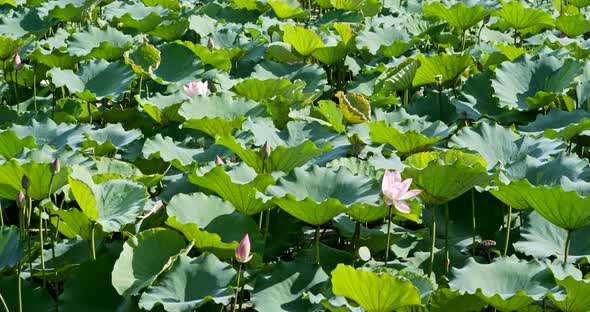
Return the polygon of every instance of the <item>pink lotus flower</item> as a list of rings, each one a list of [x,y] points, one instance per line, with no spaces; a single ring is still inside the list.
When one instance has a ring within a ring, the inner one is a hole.
[[[12,61],[13,65],[16,69],[20,69],[21,66],[22,68],[22,62],[18,52],[16,52],[14,56]]]
[[[218,166],[220,166],[224,164],[224,161],[218,156],[220,155],[216,155],[215,160],[215,164]]]
[[[183,87],[188,96],[192,97],[200,95],[206,95],[208,92],[208,81],[203,82],[201,81],[192,81]]]
[[[399,171],[392,171],[386,170],[382,183],[382,191],[385,196],[385,204],[392,205],[399,211],[403,213],[410,213],[410,206],[406,200],[412,199],[423,191],[419,189],[408,190],[413,180],[409,178],[402,181],[401,175]]]
[[[235,252],[235,258],[241,263],[245,263],[251,260],[252,258],[252,254],[250,253],[251,247],[249,237],[247,233],[240,242]]]
[[[18,207],[22,209],[23,208],[26,206],[26,199],[25,194],[20,190],[17,196],[16,203]]]

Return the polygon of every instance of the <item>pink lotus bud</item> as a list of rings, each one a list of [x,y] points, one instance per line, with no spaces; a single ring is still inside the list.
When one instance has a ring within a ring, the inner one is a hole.
[[[208,92],[208,81],[203,82],[201,81],[192,81],[183,87],[188,96],[192,97],[200,95],[206,95]]]
[[[563,38],[561,39],[568,37],[565,33],[561,32],[559,36],[559,38]]]
[[[20,69],[22,66],[22,62],[20,57],[17,51],[14,56],[12,61],[13,65],[16,69]]]
[[[17,197],[16,202],[17,206],[21,209],[25,207],[26,205],[26,199],[24,194],[21,189],[18,194]]]
[[[241,263],[245,263],[251,260],[252,258],[252,254],[250,253],[251,247],[249,237],[247,233],[246,233],[242,240],[240,242],[235,252],[235,258]]]
[[[219,166],[223,165],[224,163],[224,161],[218,156],[220,155],[216,155],[215,162],[216,165]]]
[[[207,44],[207,48],[208,46],[209,50],[212,50],[216,48],[216,46],[212,38],[209,38]]]
[[[60,163],[59,159],[55,159],[52,163],[50,167],[52,174],[59,174],[60,170]]]
[[[22,176],[21,184],[22,188],[26,189],[25,190],[29,188],[30,186],[30,180],[26,174]]]
[[[271,153],[271,147],[269,143],[268,142],[264,142],[266,143],[264,144],[261,153],[262,151],[262,156],[265,158],[269,157]]]

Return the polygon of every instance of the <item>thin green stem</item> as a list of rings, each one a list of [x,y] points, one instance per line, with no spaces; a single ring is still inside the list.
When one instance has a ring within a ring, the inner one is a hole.
[[[28,189],[26,192],[25,198],[28,199],[27,202],[27,221],[26,228],[25,228],[28,247],[27,253],[28,257],[29,269],[32,275],[33,272],[32,263],[33,260],[32,257],[32,247],[31,240],[30,227],[32,211],[32,200],[29,196],[28,193]]]
[[[266,211],[265,227],[264,234],[264,240],[266,243],[266,239],[267,241],[269,231],[270,223],[271,209],[269,209],[267,210]]]
[[[472,220],[472,255],[475,255],[476,251],[476,225],[475,206],[475,192],[473,188],[471,191]]]
[[[568,230],[568,232],[565,246],[564,257],[564,263],[567,263],[568,259],[571,242],[572,234],[573,231],[572,230]]]
[[[316,228],[315,236],[316,254],[316,262],[319,266],[320,264],[320,254],[319,250],[320,238],[320,227],[319,224]]]
[[[3,297],[1,293],[0,294],[0,301],[2,304],[6,312],[9,312],[9,310],[6,302]]]
[[[234,303],[232,307],[232,312],[235,312],[236,308],[238,304],[238,299],[240,292],[240,280],[242,267],[242,263],[240,263],[238,271],[237,280],[237,287],[236,287]]]
[[[506,232],[506,239],[504,247],[504,251],[503,253],[505,257],[507,254],[509,244],[511,227],[512,211],[512,207],[510,206],[508,206],[508,216]]]
[[[94,260],[96,259],[95,244],[95,228],[96,222],[92,222],[91,229],[91,246],[92,256],[92,260]]]
[[[17,264],[17,278],[18,296],[19,312],[22,312],[23,310],[22,297],[22,283],[20,275],[21,269],[21,264],[20,260]]]
[[[92,124],[93,122],[92,115],[91,106],[90,102],[87,102],[87,108],[89,116],[89,124]]]
[[[435,206],[431,206],[431,243],[430,258],[430,262],[429,267],[428,276],[430,276],[433,270],[434,260],[434,254],[435,242],[436,232],[435,211]]]
[[[360,235],[361,223],[360,221],[356,221],[355,226],[353,237],[353,249],[355,256],[357,252],[360,242]]]
[[[33,82],[34,100],[34,107],[36,113],[37,111],[37,86],[36,79],[37,67],[35,63],[34,67],[33,76]]]
[[[45,266],[44,249],[43,220],[43,214],[44,210],[40,205],[39,216],[39,229],[40,251],[41,264],[42,272],[42,278],[43,280],[42,283],[44,289],[46,286],[46,271]]]
[[[448,203],[445,203],[444,209],[445,217],[445,260],[448,261],[449,259],[449,241],[448,237],[449,221],[449,210]],[[446,266],[447,270],[448,273],[448,266]]]
[[[1,206],[1,202],[0,204],[0,228],[3,228],[4,227],[4,223],[3,210]]]
[[[392,210],[392,206],[394,205],[389,205],[388,216],[388,221],[387,219],[388,224],[387,229],[387,236],[385,254],[385,265],[387,268],[389,255],[390,246],[390,242],[391,232],[390,234],[391,228]]]
[[[54,237],[51,232],[51,227],[49,226],[50,231],[49,231],[48,235],[50,236],[51,244],[52,259],[52,263],[54,274],[54,276],[55,280],[53,284],[56,296],[59,292],[57,281],[58,277],[58,268],[56,259],[55,248],[55,241]],[[59,300],[55,300],[56,306],[56,311],[59,311]],[[49,220],[51,221],[51,216],[49,216]],[[59,216],[58,218],[58,225],[59,223]],[[57,228],[56,227],[56,232],[57,232]],[[57,233],[56,234],[57,237]]]
[[[141,72],[139,81],[138,90],[139,98],[141,98],[142,87],[143,75]]]
[[[15,78],[13,82],[15,97],[15,98],[17,105],[16,110],[17,108],[17,112],[19,111],[19,107],[18,105],[20,102],[17,89],[18,79],[18,72],[15,68]]]
[[[462,35],[462,41],[461,52],[462,52],[465,50],[466,36],[467,38],[466,34],[466,30],[463,30]]]

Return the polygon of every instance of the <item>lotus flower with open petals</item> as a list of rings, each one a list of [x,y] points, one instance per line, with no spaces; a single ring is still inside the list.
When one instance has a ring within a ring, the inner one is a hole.
[[[208,83],[206,80],[205,82],[199,81],[192,81],[183,87],[185,91],[188,96],[192,97],[200,95],[207,95],[208,91]]]
[[[399,171],[392,171],[386,170],[382,183],[382,191],[385,196],[385,204],[392,205],[399,211],[403,213],[410,213],[410,206],[406,200],[412,199],[423,191],[419,189],[408,190],[413,180],[409,178],[402,181],[401,175]]]

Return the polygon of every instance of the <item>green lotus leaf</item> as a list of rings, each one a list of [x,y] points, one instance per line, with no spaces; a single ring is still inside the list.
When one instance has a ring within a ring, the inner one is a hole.
[[[387,94],[412,88],[412,83],[418,67],[419,63],[412,59],[408,59],[396,66],[388,68],[382,74],[378,76],[375,82],[375,92],[383,92]]]
[[[537,258],[547,258],[556,255],[559,259],[563,259],[564,248],[567,237],[567,231],[546,221],[538,212],[534,211],[525,217],[525,223],[520,227],[520,240],[513,245],[516,250]],[[572,238],[569,255],[575,262],[583,258],[590,259],[590,243],[586,238],[590,233],[590,226],[585,226],[576,231]]]
[[[26,147],[31,148],[36,147],[35,142],[35,138],[30,136],[21,139],[13,130],[8,130],[0,133],[0,155],[6,159],[12,159]]]
[[[339,9],[346,11],[354,11],[360,9],[364,1],[358,0],[330,0],[331,3],[334,8]]]
[[[155,121],[159,124],[165,126],[174,123],[181,123],[185,120],[177,113],[182,103],[185,99],[185,97],[182,93],[178,92],[168,95],[164,95],[157,93],[149,98],[139,98],[139,96],[135,97],[142,109]]]
[[[21,285],[22,307],[22,311],[30,311],[49,312],[55,310],[55,304],[50,294],[41,287],[26,280],[22,280]],[[6,305],[9,311],[19,311],[19,302],[18,298],[19,290],[17,276],[13,274],[13,276],[0,278],[0,289],[2,289],[2,295],[6,303]],[[25,301],[24,298],[28,298]]]
[[[590,5],[590,0],[569,0],[568,3],[569,4],[574,6],[578,8],[582,8],[587,6]]]
[[[215,192],[223,199],[233,204],[236,210],[247,215],[252,215],[272,207],[272,202],[266,202],[258,196],[259,192],[264,191],[269,185],[274,183],[274,178],[268,174],[257,175],[253,169],[243,163],[232,168],[226,172],[222,166],[216,166],[212,168],[201,167],[189,175],[188,180],[192,183]]]
[[[588,32],[590,32],[590,21],[586,20],[583,16],[579,15],[571,15],[567,16],[565,15],[561,15],[556,18],[555,27],[566,35],[571,38],[579,36]]]
[[[49,197],[49,183],[52,178],[52,174],[50,168],[50,163],[39,163],[32,161],[21,165],[15,160],[11,160],[0,165],[0,197],[13,200],[17,198],[18,192],[22,190],[30,197],[35,200],[41,200]],[[64,168],[59,174],[55,175],[51,188],[51,193],[54,193],[66,184],[68,180],[69,168]],[[30,182],[30,187],[26,191],[22,189],[21,182],[23,175],[28,175]]]
[[[520,210],[524,210],[531,207],[522,193],[521,186],[517,183],[513,184],[512,181],[526,179],[534,185],[554,185],[560,183],[561,177],[566,177],[571,180],[576,180],[583,179],[583,173],[588,170],[588,163],[576,157],[569,157],[563,154],[561,154],[553,160],[547,161],[542,161],[536,158],[527,156],[520,160],[506,166],[505,171],[495,176],[494,181],[494,186],[488,191],[509,206]]]
[[[81,209],[91,221],[101,224],[104,231],[109,232],[121,231],[125,225],[133,222],[143,210],[147,196],[144,186],[135,182],[128,180],[109,180],[101,184],[97,184],[93,181],[92,176],[88,170],[80,166],[73,166],[72,172],[69,177],[70,189],[73,195]]]
[[[177,19],[169,20],[164,21],[153,29],[146,33],[159,38],[167,41],[171,41],[176,40],[181,38],[184,33],[188,30],[189,26],[189,21],[185,18],[181,18]]]
[[[103,157],[95,161],[96,171],[92,179],[97,183],[102,183],[108,180],[119,179],[130,179],[143,184],[148,188],[158,184],[163,177],[161,174],[144,175],[143,172],[131,163],[129,163],[115,159],[106,157]]]
[[[429,311],[436,312],[470,311],[480,311],[488,305],[476,295],[465,294],[461,295],[459,291],[452,291],[447,288],[437,289],[432,298],[432,301],[429,306]]]
[[[372,142],[377,143],[386,143],[394,147],[400,156],[404,156],[430,149],[432,145],[439,141],[443,138],[443,134],[447,129],[443,123],[439,122],[430,124],[428,127],[424,124],[409,121],[404,124],[392,124],[390,127],[384,120],[380,121],[372,122],[368,124],[369,129]]]
[[[388,57],[399,57],[409,49],[413,44],[410,38],[405,31],[401,31],[397,29],[385,28],[378,27],[373,30],[363,30],[355,37],[356,46],[359,50],[368,49],[369,53],[375,55],[382,54]]]
[[[212,158],[206,160],[202,158],[203,149],[188,148],[169,137],[164,137],[159,133],[154,137],[146,140],[143,147],[142,152],[145,158],[158,157],[162,158],[165,161],[170,163],[180,170],[187,171],[199,161],[205,161],[214,159],[215,155],[211,155]]]
[[[343,114],[346,120],[351,123],[359,123],[367,121],[371,119],[371,106],[369,102],[362,94],[356,93],[345,94],[341,91],[338,91],[336,94],[339,100],[339,107]]]
[[[292,45],[295,50],[299,53],[304,56],[308,56],[312,54],[315,50],[324,46],[322,41],[320,37],[314,32],[303,27],[299,26],[294,26],[287,24],[284,27],[284,31],[283,40],[284,42]]]
[[[531,8],[524,7],[523,3],[518,1],[504,2],[501,9],[494,12],[494,15],[502,17],[505,22],[512,28],[518,31],[528,28],[537,27],[550,27],[554,25],[554,22],[551,16],[551,14],[545,11]]]
[[[47,72],[51,77],[53,83],[57,87],[66,86],[71,92],[75,92],[81,98],[87,101],[92,101],[96,98],[97,99],[118,97],[128,90],[126,89],[135,76],[132,70],[127,66],[119,61],[111,63],[104,60],[97,60],[87,62],[81,65],[79,72],[75,73],[70,70],[62,70],[55,67]],[[110,79],[113,77],[118,77],[118,79]]]
[[[205,254],[196,258],[191,258],[187,256],[179,256],[170,270],[162,274],[156,283],[148,288],[142,295],[139,302],[139,306],[144,309],[151,310],[158,304],[162,304],[166,311],[175,312],[187,311],[193,309],[195,309],[211,300],[218,304],[228,304],[234,293],[231,289],[230,284],[237,275],[235,269],[228,264],[220,261],[213,255],[209,254]]]
[[[24,43],[24,41],[20,39],[12,38],[8,37],[0,36],[0,60],[5,61],[3,60],[11,59]]]
[[[235,254],[235,249],[245,233],[249,233],[252,246],[252,251],[256,257],[261,257],[264,252],[264,240],[258,229],[258,225],[250,218],[240,213],[236,212],[231,204],[215,196],[208,196],[202,193],[194,193],[190,194],[177,194],[170,201],[167,207],[167,214],[170,218],[165,223],[182,232],[188,240],[193,240],[197,248],[204,252],[210,252],[222,259],[232,258]],[[231,227],[223,226],[231,223]]]
[[[191,50],[183,45],[173,42],[164,44],[158,47],[160,51],[161,62],[158,68],[153,73],[154,80],[164,84],[190,80],[195,76],[203,72],[203,67],[201,62]]]
[[[325,71],[319,64],[308,64],[302,63],[290,64],[280,63],[269,61],[264,61],[254,66],[254,73],[251,74],[252,78],[257,78],[262,80],[267,79],[284,77],[292,81],[301,80],[306,82],[306,86],[303,90],[304,93],[310,93],[315,92],[316,89],[320,90],[324,90],[324,88],[327,83],[327,76]]]
[[[247,10],[252,11],[263,11],[266,6],[265,4],[257,0],[233,0],[230,2],[233,2],[238,8]]]
[[[316,295],[309,292],[304,294],[304,299],[308,300],[313,304],[321,304],[327,311],[334,312],[360,312],[365,311],[360,307],[355,307],[348,303],[344,297],[338,296],[332,296],[331,298],[327,298],[322,294],[318,294]]]
[[[155,279],[171,265],[176,257],[186,245],[182,236],[175,231],[161,228],[155,228],[140,232],[135,236],[127,240],[123,246],[123,250],[114,265],[112,272],[112,285],[116,289],[117,293],[126,298],[137,294],[144,288],[152,284]]]
[[[590,196],[580,194],[573,190],[569,191],[565,190],[561,185],[552,187],[540,185],[534,186],[527,179],[513,182],[519,189],[531,207],[535,209],[538,213],[550,222],[565,230],[572,231],[590,225],[590,209],[586,209],[590,206]]]
[[[65,282],[71,273],[75,271],[79,266],[81,264],[89,260],[89,242],[81,239],[79,237],[75,239],[64,239],[56,242],[54,247],[55,253],[55,263],[53,260],[53,251],[50,249],[44,250],[46,275],[45,280],[59,282]],[[40,256],[34,256],[36,257],[32,263],[33,275],[37,278],[43,278],[42,271],[41,260]],[[97,241],[97,255],[100,256],[105,249],[101,248],[104,246],[101,241]]]
[[[158,6],[168,9],[176,11],[180,10],[180,4],[178,0],[142,0],[142,2],[146,5],[151,7]]]
[[[104,30],[96,27],[90,27],[85,31],[72,34],[68,42],[68,52],[73,55],[86,58],[93,58],[104,59],[108,61],[112,61],[121,57],[125,51],[131,48],[132,44],[132,37],[121,32],[116,29],[107,26]]]
[[[561,311],[568,312],[577,312],[588,311],[590,308],[590,282],[583,280],[578,280],[570,276],[568,276],[563,280],[556,282],[566,289],[567,295],[550,293],[548,296],[551,300]]]
[[[310,171],[300,168],[295,168],[289,176],[279,178],[276,185],[268,186],[267,193],[273,196],[273,201],[284,210],[295,217],[310,224],[318,226],[328,221],[356,204],[363,204],[373,206],[379,206],[380,196],[379,184],[370,178],[362,178],[353,175],[347,170],[342,168],[337,171],[321,167],[313,166]]]
[[[404,278],[386,273],[375,273],[356,269],[350,266],[339,264],[332,273],[333,294],[349,298],[356,302],[368,312],[383,312],[396,310],[403,306],[410,305],[421,305],[420,294],[411,282]],[[363,287],[357,287],[357,285],[363,285]]]
[[[486,162],[481,156],[448,149],[447,151],[429,152],[424,152],[411,155],[404,161],[407,166],[402,173],[404,178],[413,178],[413,184],[418,188],[424,191],[418,196],[428,204],[434,206],[440,205],[458,197],[472,188],[486,183],[490,179],[485,168]]]
[[[237,95],[245,97],[254,101],[259,102],[263,100],[270,99],[283,94],[290,88],[293,83],[287,79],[274,79],[262,80],[251,78],[240,82],[233,86],[231,90]]]
[[[263,312],[279,311],[306,311],[322,307],[320,305],[313,305],[308,301],[302,298],[303,294],[308,291],[319,293],[325,288],[329,278],[319,266],[299,261],[292,261],[290,262],[280,261],[273,267],[269,273],[263,276],[259,276],[256,280],[252,294],[251,301],[256,306],[256,310]]]
[[[479,264],[472,258],[468,259],[468,264],[461,269],[452,268],[454,276],[449,283],[451,291],[457,290],[462,293],[475,294],[492,306],[501,311],[514,311],[544,297],[546,293],[555,292],[556,288],[553,275],[545,265],[536,261],[527,262],[513,256],[496,258],[492,264]]]
[[[18,10],[10,13],[12,14],[4,14],[2,18],[2,24],[0,24],[0,33],[5,34],[5,36],[13,38],[24,38],[28,35],[42,36],[52,25],[55,25],[56,21],[49,19],[43,19],[39,14],[38,9],[31,7],[25,7],[24,1],[20,0],[13,1],[18,5]],[[3,43],[4,45],[3,39],[0,39],[0,45],[4,48]],[[14,0],[7,0],[8,4]]]
[[[63,21],[74,22],[81,22],[83,17],[85,16],[84,12],[90,9],[95,6],[98,2],[97,0],[56,0],[52,1],[43,2],[39,8],[39,15],[44,18],[55,18]]]
[[[322,63],[329,66],[333,66],[334,65],[345,58],[347,53],[346,47],[342,44],[339,43],[337,46],[332,46],[319,48],[315,50],[311,55]]]
[[[52,68],[73,69],[83,58],[76,56],[57,50],[49,51],[39,48],[35,50],[28,56],[30,59],[45,65]]]
[[[233,136],[225,136],[216,138],[216,144],[222,145],[228,148],[237,154],[240,159],[250,166],[257,172],[264,172],[281,171],[288,173],[294,169],[306,163],[313,158],[318,156],[327,150],[331,149],[331,145],[327,144],[320,149],[312,142],[308,140],[298,145],[286,147],[281,145],[273,149],[269,158],[265,158],[257,151],[243,147]]]
[[[4,271],[7,267],[11,267],[17,264],[21,260],[22,252],[24,248],[20,241],[20,232],[18,228],[14,226],[2,226],[0,229],[0,272]]]
[[[87,132],[88,140],[82,143],[82,149],[94,148],[94,154],[100,156],[110,154],[123,147],[128,145],[140,137],[141,133],[142,132],[137,129],[126,131],[121,124],[117,123],[118,124],[109,124],[105,127],[98,130]]]
[[[47,209],[53,209],[53,213],[59,218],[59,232],[66,237],[70,239],[74,239],[78,237],[88,241],[91,240],[92,232],[92,227],[91,222],[87,216],[81,210],[75,209],[55,209],[51,206],[47,207]],[[103,236],[103,232],[100,225],[95,226],[94,232],[95,240]],[[57,227],[58,219],[56,218],[52,218],[52,224]]]
[[[491,14],[493,10],[486,10],[484,7],[477,5],[470,7],[461,2],[455,4],[449,8],[448,8],[440,2],[424,3],[423,13],[425,17],[437,17],[446,21],[451,26],[455,28],[460,32],[462,32],[476,25],[487,16]]]
[[[271,7],[275,13],[278,18],[285,19],[302,19],[306,18],[307,14],[300,6],[300,3],[296,1],[268,1],[268,3]]]
[[[274,42],[269,44],[267,48],[266,53],[273,61],[285,63],[291,63],[295,62],[300,61],[300,57],[295,55],[291,45],[283,42]]]
[[[344,115],[338,108],[338,106],[334,102],[327,100],[320,100],[318,103],[318,107],[317,111],[324,116],[325,119],[329,122],[332,127],[336,132],[341,133],[346,129],[346,127],[343,122]]]
[[[111,273],[117,257],[114,253],[109,253],[99,257],[94,261],[89,261],[81,264],[64,285],[64,290],[59,299],[59,306],[61,311],[78,311],[83,310],[93,312],[99,312],[114,311],[124,307],[129,303],[114,290],[111,280]]]
[[[207,47],[203,45],[199,44],[195,44],[189,41],[177,41],[174,43],[180,44],[190,49],[196,55],[200,58],[202,63],[210,65],[218,69],[228,71],[232,68],[231,56],[222,50],[216,50],[218,49],[211,50]]]
[[[123,27],[136,29],[140,32],[146,33],[159,25],[168,12],[168,10],[159,6],[147,6],[141,2],[126,3],[122,2],[112,2],[104,7],[104,14],[107,19],[118,23],[122,23]]]
[[[569,87],[575,77],[582,67],[577,61],[570,59],[566,59],[562,61],[552,56],[545,55],[532,57],[526,54],[513,62],[505,62],[499,65],[496,71],[496,77],[492,81],[492,86],[494,90],[494,95],[499,97],[499,106],[526,111],[530,110],[529,99],[537,96],[538,92],[552,93],[559,94]]]
[[[519,130],[537,135],[542,135],[551,139],[562,138],[566,141],[568,141],[585,131],[590,130],[590,113],[584,110],[576,110],[568,112],[558,109],[553,109],[549,113],[538,115],[536,120],[524,126],[519,127]]]
[[[160,51],[154,46],[150,44],[142,44],[131,52],[126,52],[124,56],[125,56],[125,62],[131,66],[134,71],[138,74],[147,74],[151,72],[158,67],[161,60]]]
[[[504,165],[512,163],[520,159],[525,155],[536,158],[542,161],[547,160],[553,155],[559,154],[562,148],[562,142],[541,138],[535,139],[528,136],[519,135],[510,129],[486,122],[482,122],[470,128],[462,128],[452,137],[449,145],[469,149],[478,152],[486,161],[489,169],[493,168],[500,162]]]
[[[442,75],[441,83],[449,82],[455,85],[455,80],[473,64],[473,57],[469,54],[466,53],[462,54],[438,54],[427,58],[422,55],[417,56],[420,64],[413,79],[413,83],[414,87],[437,82],[436,77]]]

